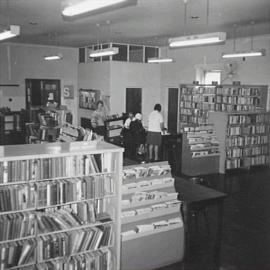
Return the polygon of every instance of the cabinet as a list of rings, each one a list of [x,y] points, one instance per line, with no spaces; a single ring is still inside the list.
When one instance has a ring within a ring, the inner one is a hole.
[[[123,172],[122,201],[121,205],[122,209],[121,219],[122,223],[122,240],[121,269],[130,270],[142,269],[142,270],[158,268],[182,260],[184,248],[184,230],[180,210],[181,202],[177,199],[178,195],[175,190],[174,185],[174,179],[171,175],[171,169],[167,162],[158,162],[160,163],[144,164],[124,167]]]
[[[68,143],[36,144],[0,147],[0,174],[0,269],[104,269],[108,270],[119,269],[120,261],[120,214],[122,162],[122,149],[104,142],[74,142]]]
[[[190,127],[185,127],[184,130],[182,140],[182,173],[186,175],[193,176],[208,174],[218,173],[219,169],[219,155],[220,157],[219,148],[219,142],[215,133],[212,125],[204,125],[206,126]]]
[[[24,111],[12,111],[14,112],[10,112],[0,113],[0,145],[17,144],[21,144],[25,142],[25,137],[24,126],[25,116]]]
[[[185,125],[196,124],[194,125],[208,124],[209,122],[208,116],[210,111],[238,112],[239,111],[253,111],[260,108],[265,110],[266,106],[268,87],[263,85],[204,85],[182,84],[180,87],[179,122],[178,131]]]
[[[108,116],[106,121],[105,122],[105,126],[107,131],[106,140],[106,141],[119,145],[121,145],[120,135],[123,125],[124,120],[124,116],[114,115],[110,115],[112,116]]]
[[[248,168],[252,166],[263,165],[269,165],[270,157],[270,139],[269,135],[270,129],[270,112],[259,112],[234,112],[229,113],[221,112],[210,112],[209,120],[214,124],[214,128],[220,143],[219,147],[220,153],[220,159],[219,172],[224,174],[227,170],[241,168]]]

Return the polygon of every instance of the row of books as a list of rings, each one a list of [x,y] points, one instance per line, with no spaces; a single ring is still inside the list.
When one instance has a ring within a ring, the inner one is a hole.
[[[218,86],[216,89],[216,93],[222,95],[235,95],[240,96],[238,95],[246,96],[244,95],[251,96],[256,96],[260,97],[261,93],[261,88],[259,87],[228,87],[224,86],[222,87]]]
[[[146,167],[141,166],[133,167],[129,169],[124,169],[123,172],[123,180],[127,179],[140,178],[144,177],[163,176],[168,175],[172,172],[171,171],[170,165],[166,164],[161,164],[163,165],[158,165]]]
[[[101,171],[99,167],[95,155],[79,155],[77,156],[73,156],[50,158],[36,159],[24,160],[20,160],[8,161],[0,162],[0,183],[7,183],[21,181],[48,179],[60,177],[67,177],[83,175],[88,175],[92,173],[98,173]]]
[[[252,105],[237,105],[227,104],[221,103],[223,104],[216,104],[215,112],[216,111],[231,112],[235,112],[235,111],[239,112],[244,111],[254,111],[259,107]]]
[[[122,231],[122,236],[123,238],[140,233],[147,232],[162,228],[171,226],[177,224],[179,224],[179,226],[183,226],[183,222],[181,218],[179,217],[175,217],[177,218],[173,218],[166,220],[162,220],[147,224],[145,224],[137,225],[135,229],[123,232]]]
[[[167,192],[151,191],[153,192],[136,192],[133,194],[132,195],[130,199],[126,200],[122,200],[121,204],[122,204],[123,207],[129,207],[133,205],[131,204],[135,204],[141,202],[147,202],[151,201],[155,202],[157,200],[165,200],[163,199],[170,200],[176,200],[178,196],[178,193],[176,192],[169,193]]]
[[[50,261],[45,263],[41,263],[37,265],[37,270],[53,270],[57,269],[66,270],[86,270],[90,269],[97,270],[110,270],[111,268],[111,264],[112,258],[111,251],[108,249],[104,250],[100,250],[89,253],[72,256],[68,261],[64,260],[58,260]]]
[[[174,178],[170,177],[166,177],[168,178],[159,178],[151,180],[146,180],[137,182],[133,182],[122,185],[122,192],[124,193],[128,191],[131,191],[135,189],[142,188],[146,188],[151,187],[155,188],[155,186],[160,185],[173,186],[174,184]]]
[[[257,135],[264,134],[268,134],[270,130],[270,126],[262,124],[257,124],[259,125],[253,125],[241,126],[243,125],[235,126],[229,126],[228,129],[228,135],[254,135],[259,134]]]
[[[58,180],[56,181],[46,181],[38,183],[38,189],[37,193],[38,195],[38,199],[37,203],[38,207],[42,207],[55,205],[62,204],[70,202],[74,202],[88,199],[101,198],[110,195],[114,194],[114,182],[112,176],[109,174],[103,174],[101,175],[89,176]]]
[[[231,96],[217,95],[215,101],[218,103],[236,104],[245,105],[249,105],[260,106],[260,98],[258,97],[253,97],[235,96]]]
[[[228,147],[243,146],[250,146],[258,144],[268,144],[270,141],[270,136],[268,135],[259,135],[251,136],[245,135],[247,136],[240,136],[228,137],[226,140],[226,146]]]
[[[30,236],[34,236],[35,232],[35,219],[36,221],[35,214],[32,212],[20,212],[22,213],[17,213],[5,215],[1,215],[0,218],[0,242],[8,240],[21,238]]]
[[[270,156],[268,155],[259,155],[261,156],[249,157],[244,157],[231,159],[227,159],[226,162],[226,169],[231,169],[247,167],[259,165],[269,165],[270,163]]]
[[[229,115],[228,119],[228,123],[231,124],[252,124],[265,123],[269,123],[270,121],[270,114],[268,113],[263,114],[258,113],[259,114],[236,115]]]
[[[0,269],[7,269],[13,267],[23,266],[25,264],[29,264],[34,263],[35,257],[36,241],[31,239],[31,240],[24,241],[20,242],[13,242],[7,245],[0,245]]]
[[[194,85],[189,87],[183,86],[181,88],[181,93],[184,94],[191,94],[189,95],[198,94],[215,94],[215,86],[198,86]]]
[[[34,207],[35,205],[35,188],[34,184],[30,184],[32,185],[22,185],[4,186],[0,187],[0,212],[12,211],[29,209]]]
[[[180,207],[181,203],[179,200],[170,200],[172,201],[167,201],[163,203],[155,204],[152,205],[148,207],[140,208],[132,210],[124,211],[122,211],[121,216],[121,218],[129,217],[137,215],[148,214],[152,212],[164,209],[166,210],[167,209],[175,207]]]
[[[227,149],[226,153],[228,158],[242,157],[255,156],[262,155],[266,155],[269,153],[269,149],[268,145],[261,145],[263,146],[258,146],[243,148],[236,148],[238,147]]]
[[[51,259],[61,257],[72,255],[81,252],[93,251],[103,247],[111,246],[112,242],[112,236],[113,232],[111,224],[107,224],[76,231],[68,232],[43,236],[38,238],[37,243],[37,261],[40,262]]]

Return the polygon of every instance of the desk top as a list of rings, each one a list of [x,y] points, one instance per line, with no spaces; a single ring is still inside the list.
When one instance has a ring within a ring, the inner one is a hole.
[[[176,189],[179,193],[179,198],[180,200],[190,204],[195,203],[202,203],[211,204],[216,202],[221,201],[227,196],[226,194],[210,188],[197,184],[195,184],[187,180],[177,177],[175,177],[175,183]]]

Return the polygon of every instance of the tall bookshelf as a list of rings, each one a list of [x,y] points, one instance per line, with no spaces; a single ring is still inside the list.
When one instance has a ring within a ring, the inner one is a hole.
[[[182,219],[180,211],[181,202],[177,199],[178,195],[175,190],[174,185],[174,179],[171,175],[171,169],[167,162],[161,162],[157,163],[150,163],[124,167],[123,172],[122,201],[122,212],[121,216],[122,226],[122,230],[121,269],[130,270],[141,270],[154,269],[183,260],[184,246],[184,231]]]
[[[259,111],[255,112],[210,112],[209,121],[214,124],[214,128],[219,141],[220,159],[219,172],[224,173],[228,170],[242,168],[249,168],[253,166],[265,165],[269,165],[270,161],[270,139],[269,135],[270,129],[270,112]]]
[[[178,130],[180,131],[183,125],[201,125],[209,123],[209,111],[237,112],[242,111],[253,111],[259,109],[265,109],[266,107],[268,86],[264,85],[210,85],[188,84],[180,84],[180,98],[178,124],[179,122]]]
[[[98,269],[103,270],[120,269],[120,216],[122,161],[122,149],[104,142],[73,142],[71,143],[61,143],[18,145],[5,146],[0,148],[0,255],[0,269]]]

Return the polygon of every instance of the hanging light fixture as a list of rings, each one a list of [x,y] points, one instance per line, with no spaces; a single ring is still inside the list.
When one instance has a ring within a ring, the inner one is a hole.
[[[109,11],[127,6],[133,5],[137,5],[137,0],[89,0],[79,1],[75,2],[75,4],[72,0],[68,2],[71,2],[71,4],[65,7],[62,11],[63,16],[72,17],[80,15],[85,13],[89,14],[93,14],[103,12]],[[74,3],[73,5],[72,2]]]
[[[236,37],[235,32],[236,25],[234,25],[234,45],[233,52],[229,53],[224,53],[222,54],[222,58],[243,58],[243,59],[247,57],[251,57],[264,56],[265,54],[265,49],[255,50],[254,51],[253,44],[253,35],[254,25],[254,21],[251,22],[252,27],[251,40],[251,50],[249,51],[237,51],[235,50],[236,46],[235,45],[236,41]]]
[[[63,57],[62,53],[54,53],[52,54],[48,54],[44,56],[44,60],[49,61],[62,60],[63,58]],[[57,42],[57,34],[55,31],[54,35],[55,43],[56,45],[54,46],[57,46],[58,45]],[[52,39],[51,35],[50,38]]]
[[[226,33],[224,32],[215,32],[213,33],[208,33],[195,35],[191,35],[178,37],[171,38],[168,40],[169,46],[170,48],[185,47],[214,44],[224,44],[226,40]],[[187,0],[183,0],[185,6],[184,13],[184,32],[186,32],[187,16]],[[209,0],[207,0],[207,17],[206,15],[207,21],[207,27],[208,29],[209,15]]]

